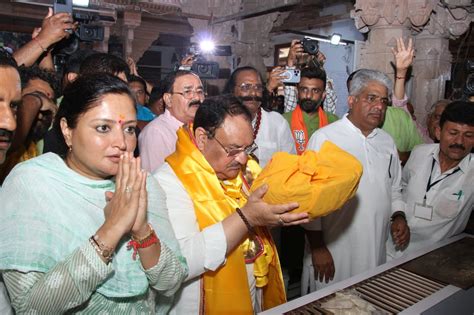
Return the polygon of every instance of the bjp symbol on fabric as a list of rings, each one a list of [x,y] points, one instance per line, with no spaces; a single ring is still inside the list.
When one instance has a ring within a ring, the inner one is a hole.
[[[302,151],[305,150],[305,132],[302,130],[294,130],[294,136],[296,144],[298,147],[298,151]]]

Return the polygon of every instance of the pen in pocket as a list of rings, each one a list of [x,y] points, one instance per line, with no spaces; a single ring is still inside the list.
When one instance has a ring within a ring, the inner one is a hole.
[[[392,155],[391,153],[390,158],[389,164],[388,171],[389,178],[391,178],[391,167],[392,159]]]

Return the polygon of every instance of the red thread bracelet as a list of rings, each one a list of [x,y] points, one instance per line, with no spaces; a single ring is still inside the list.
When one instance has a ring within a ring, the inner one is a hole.
[[[138,249],[142,248],[146,248],[151,246],[154,244],[158,243],[158,239],[155,232],[153,231],[147,238],[140,242],[132,239],[128,242],[127,249],[129,250],[133,248],[133,253],[132,257],[134,261],[135,260],[138,253]]]

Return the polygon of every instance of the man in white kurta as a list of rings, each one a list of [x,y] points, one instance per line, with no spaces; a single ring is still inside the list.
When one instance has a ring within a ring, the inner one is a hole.
[[[307,149],[318,151],[325,141],[331,141],[356,157],[363,166],[363,173],[356,196],[347,202],[341,209],[334,213],[304,226],[307,230],[307,235],[312,250],[305,253],[302,286],[302,293],[306,293],[308,288],[312,291],[322,287],[348,278],[384,263],[386,258],[385,243],[387,239],[390,223],[390,219],[395,212],[404,210],[404,204],[401,197],[401,166],[393,139],[385,132],[377,127],[383,118],[388,100],[387,96],[391,86],[390,81],[385,75],[377,71],[367,70],[360,70],[353,80],[357,84],[351,91],[348,99],[350,112],[341,119],[317,131],[310,139]],[[319,246],[312,242],[310,234],[322,230],[322,239],[318,240]],[[317,253],[317,246],[326,247],[322,256]],[[327,282],[315,280],[315,275],[322,280],[331,280]],[[323,259],[327,266],[321,266]]]
[[[472,104],[464,102],[455,102],[447,106],[441,117],[440,123],[441,127],[437,127],[437,136],[440,140],[440,144],[428,144],[417,146],[412,152],[408,161],[403,170],[402,176],[403,198],[406,202],[406,216],[411,232],[410,242],[407,247],[397,251],[391,242],[387,240],[387,254],[389,259],[397,257],[403,254],[409,253],[460,233],[465,229],[473,208],[474,200],[474,155],[470,153],[474,144],[474,108]]]
[[[214,271],[225,262],[226,247],[226,239],[222,225],[220,222],[205,229],[200,231],[194,209],[193,203],[184,187],[172,169],[166,162],[154,175],[166,193],[170,220],[184,257],[186,257],[189,270],[187,281],[184,283],[176,303],[169,314],[197,314],[200,303],[200,275],[209,270]]]
[[[268,112],[260,108],[261,116],[261,120],[260,127],[256,136],[255,142],[258,146],[255,154],[259,160],[259,164],[263,169],[270,160],[273,154],[277,152],[287,152],[292,154],[296,154],[295,148],[290,129],[288,124],[281,114],[273,111],[272,112]],[[253,125],[255,131],[255,119],[254,118]]]
[[[227,90],[240,99],[252,114],[252,126],[254,130],[254,135],[255,143],[259,146],[254,155],[258,158],[259,163],[262,168],[268,163],[274,153],[279,152],[286,152],[296,154],[295,148],[289,125],[282,115],[276,112],[268,112],[262,109],[262,99],[264,88],[261,78],[257,70],[251,67],[243,67],[235,70],[232,75],[228,83]]]
[[[205,100],[196,113],[192,130],[187,125],[179,129],[175,152],[167,158],[165,163],[154,175],[158,180],[166,193],[170,220],[189,268],[189,275],[181,290],[176,297],[171,314],[198,314],[202,311],[211,311],[224,314],[257,312],[285,302],[285,293],[276,251],[268,232],[263,226],[288,225],[306,222],[307,214],[283,213],[296,208],[298,204],[278,205],[267,205],[259,194],[260,188],[249,195],[249,183],[242,171],[243,167],[256,176],[260,167],[253,161],[248,163],[248,156],[255,148],[252,132],[250,112],[235,98],[227,96]],[[258,244],[250,240],[250,236],[261,241]]]

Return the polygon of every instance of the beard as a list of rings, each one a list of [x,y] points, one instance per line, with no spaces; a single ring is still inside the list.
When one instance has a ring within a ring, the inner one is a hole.
[[[300,100],[299,101],[299,105],[302,110],[307,113],[313,113],[317,111],[318,107],[322,104],[322,100],[321,99],[316,101],[311,99],[302,99]]]

